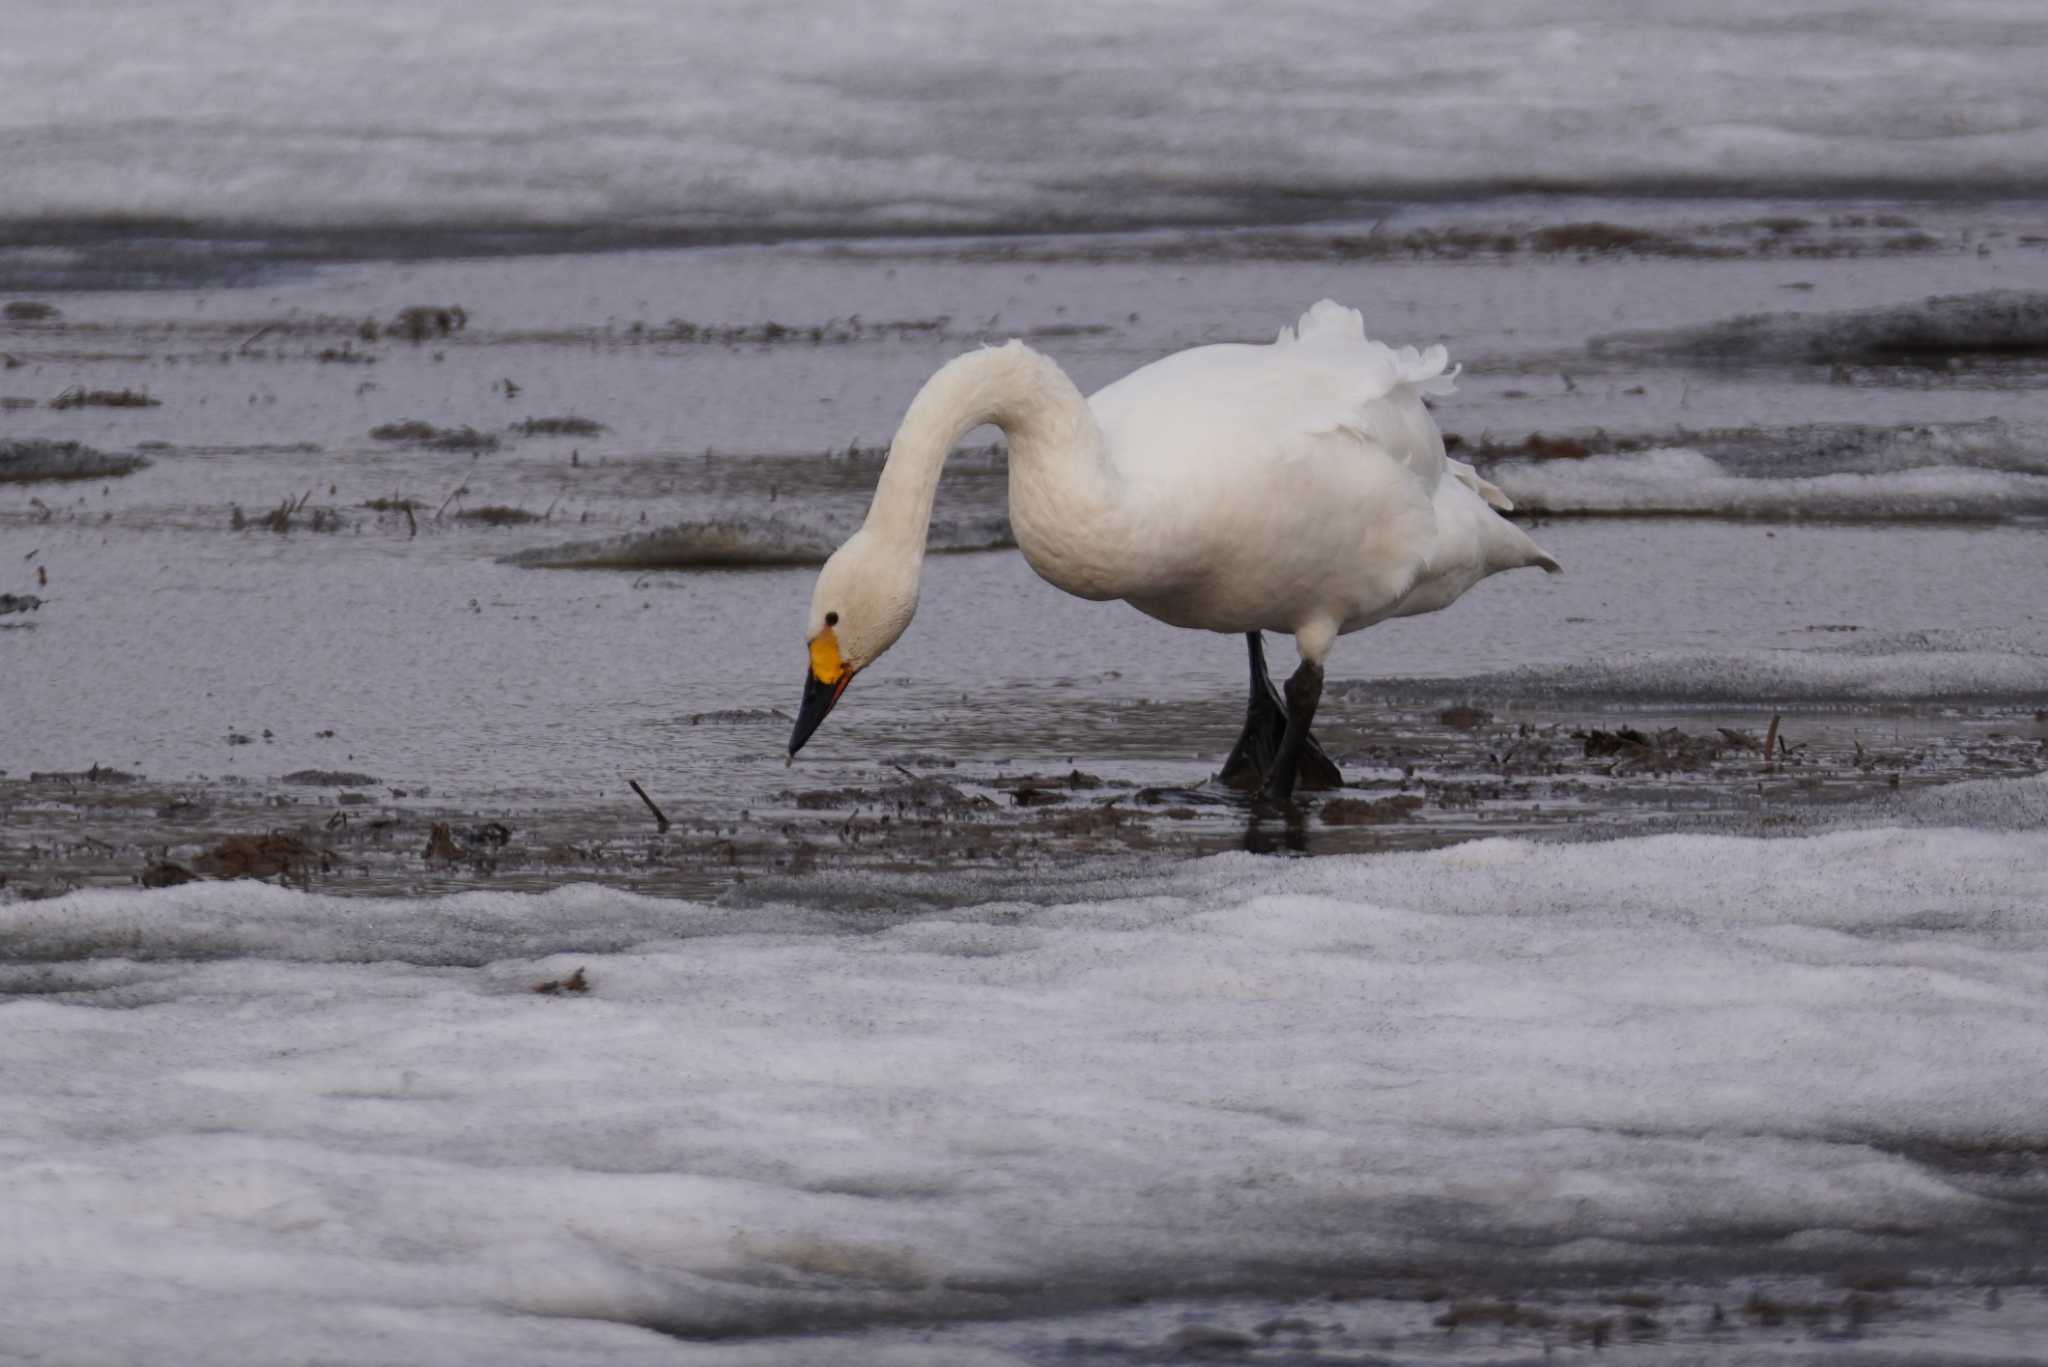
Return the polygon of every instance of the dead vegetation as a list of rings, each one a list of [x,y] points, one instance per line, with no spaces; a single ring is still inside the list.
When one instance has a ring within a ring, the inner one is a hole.
[[[594,420],[576,416],[555,416],[557,417],[528,418],[514,425],[512,430],[523,436],[595,436],[607,430],[604,424]]]
[[[1548,1329],[1557,1323],[1556,1316],[1539,1308],[1521,1305],[1511,1301],[1464,1301],[1455,1303],[1432,1321],[1437,1327],[1452,1330],[1476,1326],[1492,1326],[1504,1328]]]
[[[1938,236],[1896,216],[1835,215],[1824,223],[1786,216],[1687,222],[1645,228],[1597,220],[1538,225],[1515,219],[1391,229],[1384,220],[1362,230],[1325,231],[1294,226],[1221,233],[1150,234],[1143,237],[1054,239],[1009,238],[960,244],[846,245],[840,252],[869,259],[933,258],[979,264],[1152,262],[1157,263],[1422,261],[1461,262],[1535,257],[1600,261],[1618,257],[1676,260],[1752,259],[1757,260],[1852,259],[1964,249],[1968,236]]]
[[[457,862],[463,859],[464,852],[454,839],[449,823],[442,822],[431,825],[428,842],[422,853],[423,858],[428,864]]]
[[[418,344],[431,339],[448,337],[465,330],[468,319],[466,310],[457,305],[415,305],[404,309],[390,322],[383,326],[382,333]],[[358,333],[365,340],[375,340],[378,334],[377,325],[367,321]]]
[[[1593,453],[1642,449],[1653,443],[1649,439],[1609,438],[1605,432],[1583,436],[1547,436],[1541,433],[1531,433],[1519,440],[1496,441],[1484,436],[1475,445],[1457,433],[1444,433],[1445,450],[1463,459],[1483,464],[1503,460],[1581,459]]]
[[[38,783],[49,782],[124,785],[139,782],[139,775],[95,763],[84,771],[32,771],[29,781]]]
[[[583,994],[588,992],[589,984],[584,968],[579,967],[564,979],[550,980],[538,984],[532,989],[534,993],[542,995]]]
[[[296,835],[274,831],[261,836],[231,836],[191,860],[191,869],[199,875],[217,879],[264,879],[279,877],[292,882],[308,882],[313,872],[327,872],[331,867],[331,859],[326,851],[314,848]]]
[[[1589,759],[1612,759],[1603,772],[1612,775],[1638,770],[1656,773],[1695,772],[1710,769],[1731,752],[1755,753],[1768,769],[1804,749],[1804,745],[1791,745],[1781,733],[1779,716],[1774,716],[1762,741],[1744,730],[1721,727],[1711,736],[1689,733],[1673,726],[1649,734],[1626,726],[1615,730],[1594,729],[1572,733],[1583,742],[1583,755]]]
[[[331,787],[364,787],[377,785],[377,777],[352,771],[312,769],[306,769],[284,774],[278,781],[282,783],[304,786]]]
[[[160,406],[161,401],[142,390],[123,389],[117,390],[90,390],[76,385],[62,391],[50,401],[48,406],[53,409],[66,410],[92,407],[125,408]]]
[[[40,439],[0,440],[0,483],[53,482],[121,477],[148,465],[150,461],[138,455],[109,455],[75,441],[60,441]]]
[[[308,507],[313,493],[309,492],[296,499],[287,497],[276,507],[267,512],[252,516],[244,513],[238,505],[230,505],[230,529],[239,530],[255,527],[280,535],[289,534],[296,526],[312,532],[331,533],[341,530],[344,524],[339,511],[330,507]]]
[[[1399,794],[1378,799],[1332,798],[1322,803],[1316,815],[1327,826],[1357,826],[1390,824],[1408,820],[1427,804],[1423,797],[1410,794]]]
[[[150,862],[138,876],[138,881],[143,888],[150,889],[178,886],[189,882],[200,881],[200,876],[183,866],[164,859]]]
[[[803,343],[815,345],[844,344],[866,339],[900,337],[924,337],[943,333],[952,319],[945,315],[928,318],[865,322],[858,314],[842,319],[829,319],[819,324],[787,325],[773,321],[751,324],[703,324],[681,319],[673,319],[664,327],[644,334],[652,340],[695,344],[764,345]]]
[[[453,520],[471,522],[497,527],[521,525],[546,521],[546,515],[504,505],[486,505],[471,509],[461,509],[450,515]]]
[[[421,420],[408,420],[376,426],[368,434],[375,440],[413,445],[436,450],[466,450],[479,452],[496,450],[500,445],[499,437],[466,425],[455,428],[443,428]]]
[[[1536,231],[1528,237],[1529,249],[1534,252],[1579,254],[1620,253],[1663,256],[1705,254],[1697,249],[1686,250],[1686,245],[1662,233],[1600,221],[1550,226]]]

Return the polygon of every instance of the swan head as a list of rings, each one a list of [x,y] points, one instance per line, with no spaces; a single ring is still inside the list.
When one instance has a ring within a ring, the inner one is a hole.
[[[830,557],[821,571],[813,595],[807,629],[809,664],[802,700],[789,746],[791,757],[808,741],[855,675],[891,647],[907,629],[917,605],[920,557],[891,550],[880,537],[863,527]]]

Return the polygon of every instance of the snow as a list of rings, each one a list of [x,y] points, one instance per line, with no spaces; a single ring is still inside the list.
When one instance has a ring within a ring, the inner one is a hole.
[[[1885,826],[1769,840],[1691,834],[1562,846],[1492,839],[1432,853],[1281,861],[1247,856],[973,880],[824,877],[706,906],[587,888],[364,902],[236,882],[0,904],[0,1016],[11,1084],[0,1097],[0,1342],[32,1359],[87,1362],[472,1361],[492,1351],[557,1361],[803,1361],[800,1352],[669,1340],[1103,1304],[1125,1295],[1322,1287],[1333,1277],[1404,1265],[1503,1271],[1801,1271],[1869,1260],[1958,1268],[2039,1258],[2039,1169],[1971,1163],[1969,1155],[2038,1146],[2048,1067],[2048,840],[2037,823],[1962,830],[1909,806]],[[2037,777],[1939,800],[2040,812],[2048,783]],[[536,995],[580,966],[588,994]]]
[[[1971,627],[1847,635],[1847,643],[1818,648],[1726,646],[1707,651],[1663,648],[1615,651],[1603,658],[1511,666],[1491,673],[1451,677],[1417,676],[1364,680],[1336,685],[1339,693],[1431,699],[1460,693],[1529,700],[1629,700],[1636,705],[1725,703],[1778,706],[1928,702],[2033,705],[2048,677],[2048,655],[2031,632]]]
[[[1930,519],[1985,520],[2048,516],[2048,476],[1953,465],[1875,472],[1758,478],[1732,473],[1721,462],[1697,450],[1682,447],[1568,460],[1502,462],[1487,473],[1525,512],[1559,514],[1678,514],[1770,519],[1825,518],[1848,520]]]
[[[2032,187],[2048,149],[2048,108],[2039,81],[2048,29],[2025,0],[1941,7],[1872,0],[1807,13],[1760,1],[1666,3],[1643,11],[1583,0],[1509,11],[1473,0],[1377,6],[1368,17],[1300,3],[1264,8],[1256,24],[1222,0],[1152,10],[1078,3],[990,7],[949,0],[870,7],[704,4],[682,14],[658,0],[623,0],[594,11],[538,3],[417,5],[407,0],[116,0],[96,5],[16,6],[0,56],[0,138],[10,171],[5,215],[178,215],[213,224],[686,224],[717,231],[1106,221],[1258,214],[1276,190],[1339,197],[1507,185],[1854,190],[1878,184],[1994,190]]]

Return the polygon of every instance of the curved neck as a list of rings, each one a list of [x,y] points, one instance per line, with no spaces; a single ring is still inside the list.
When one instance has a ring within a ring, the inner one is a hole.
[[[1025,501],[1057,500],[1066,512],[1097,523],[1109,517],[1118,500],[1118,483],[1100,431],[1084,397],[1056,363],[1018,342],[959,356],[936,372],[913,399],[893,441],[865,523],[870,531],[922,558],[941,466],[959,439],[978,425],[993,424],[1005,433],[1009,445],[1013,520],[1020,520]]]

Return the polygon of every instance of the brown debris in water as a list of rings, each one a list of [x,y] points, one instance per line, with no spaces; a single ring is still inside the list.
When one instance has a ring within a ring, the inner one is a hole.
[[[1407,820],[1426,805],[1423,797],[1407,794],[1400,794],[1378,799],[1337,798],[1324,802],[1316,813],[1325,825],[1352,826],[1389,824]]]
[[[848,343],[868,337],[915,337],[941,334],[952,319],[948,316],[867,323],[857,314],[844,319],[829,319],[818,325],[787,325],[773,321],[755,324],[701,324],[674,318],[666,327],[647,333],[653,340],[732,345],[747,344],[758,345],[804,343],[815,345]]]
[[[281,875],[294,880],[306,880],[315,869],[325,872],[330,865],[326,852],[314,848],[295,836],[280,832],[272,832],[262,836],[229,836],[213,849],[203,852],[191,861],[192,870],[215,879],[269,878]]]
[[[63,410],[90,407],[147,407],[160,406],[161,401],[140,390],[90,390],[75,386],[64,390],[49,402],[49,408]]]
[[[1712,767],[1729,751],[1756,752],[1760,747],[1754,738],[1742,731],[1717,727],[1714,736],[1694,735],[1672,726],[1649,735],[1629,726],[1610,731],[1602,729],[1572,732],[1574,738],[1582,741],[1584,756],[1589,759],[1612,758],[1616,761],[1606,771],[1611,774],[1640,769],[1653,772],[1698,771]],[[1768,765],[1775,747],[1779,758],[1788,758],[1803,746],[1790,745],[1779,732],[1780,717],[1775,716],[1761,749]]]
[[[133,455],[110,455],[78,442],[40,439],[0,440],[0,483],[50,482],[109,478],[125,475],[150,464],[146,458]]]
[[[534,993],[542,995],[560,995],[564,993],[581,994],[589,992],[589,984],[584,968],[579,967],[564,979],[550,980],[538,984],[532,989]]]
[[[522,525],[546,520],[544,515],[505,505],[486,505],[471,509],[460,510],[450,515],[454,520],[473,522],[496,527]]]
[[[431,827],[429,840],[421,855],[428,864],[460,862],[464,857],[464,851],[456,844],[449,823],[436,821]]]
[[[1480,1325],[1513,1328],[1543,1329],[1555,1325],[1556,1317],[1548,1312],[1532,1307],[1522,1306],[1512,1301],[1490,1302],[1462,1301],[1454,1304],[1434,1319],[1435,1326],[1450,1330]]]
[[[285,774],[279,779],[280,783],[310,786],[335,787],[363,787],[375,785],[379,780],[373,776],[353,771],[305,769]]]
[[[405,420],[380,425],[371,429],[369,435],[375,440],[410,444],[436,450],[469,450],[478,452],[496,450],[500,444],[499,438],[466,425],[456,428],[443,428],[421,420]]]
[[[49,321],[62,317],[61,311],[54,306],[45,302],[33,300],[15,300],[7,303],[0,311],[0,316],[11,322]]]
[[[252,525],[279,535],[289,534],[297,524],[310,531],[326,533],[338,532],[344,525],[338,511],[328,507],[307,508],[313,493],[309,492],[295,500],[288,497],[268,512],[252,517],[244,513],[238,505],[230,505],[230,528],[241,531]]]
[[[594,420],[575,416],[559,416],[557,417],[529,418],[512,426],[512,430],[524,436],[592,436],[607,431],[605,424]]]
[[[1482,463],[1507,460],[1581,459],[1598,451],[1619,451],[1639,449],[1649,443],[1642,440],[1609,440],[1604,432],[1588,437],[1547,436],[1541,433],[1530,433],[1519,442],[1485,439],[1474,445],[1457,433],[1443,434],[1446,451],[1466,460]]]
[[[80,782],[100,784],[129,784],[137,782],[141,776],[114,768],[99,766],[96,762],[86,771],[32,771],[29,778],[33,782],[55,781],[75,784]]]
[[[137,880],[144,889],[152,889],[176,886],[200,880],[200,876],[185,867],[166,860],[158,860],[147,865]]]
[[[1657,255],[1707,255],[1706,250],[1685,244],[1658,232],[1600,221],[1590,221],[1542,228],[1529,235],[1529,248],[1536,252],[1593,254],[1617,252]]]
[[[417,344],[435,337],[447,337],[466,329],[467,312],[459,305],[432,306],[419,305],[405,308],[383,330],[385,335],[399,337]],[[359,333],[365,340],[375,340],[376,332],[375,323],[365,323]]]

